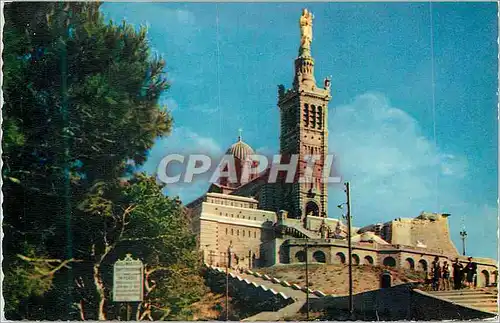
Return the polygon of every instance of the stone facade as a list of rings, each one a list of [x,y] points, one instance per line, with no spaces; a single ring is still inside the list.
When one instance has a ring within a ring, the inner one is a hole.
[[[208,193],[188,205],[192,219],[193,229],[198,239],[199,248],[203,251],[203,255],[205,263],[221,266],[226,265],[229,246],[232,246],[233,263],[245,267],[255,267],[261,261],[260,250],[263,242],[273,240],[274,236],[272,225],[276,220],[276,213],[263,210],[257,208],[258,203],[256,199],[217,193]]]
[[[231,252],[231,265],[241,267],[259,267],[308,261],[335,264],[348,263],[347,254],[346,226],[338,220],[327,218],[327,185],[317,180],[323,169],[328,148],[327,110],[330,98],[330,80],[325,79],[323,87],[317,87],[314,75],[314,60],[310,54],[310,48],[300,48],[298,57],[295,61],[295,75],[292,89],[286,90],[284,86],[279,85],[278,102],[281,119],[280,149],[281,155],[299,154],[299,160],[303,160],[306,155],[319,155],[313,174],[316,179],[309,183],[268,183],[269,168],[246,184],[230,183],[223,179],[217,184],[212,185],[207,193],[188,205],[192,219],[193,229],[197,236],[199,247],[203,252],[204,261],[210,265],[223,266],[228,262],[228,252]],[[423,213],[415,218],[400,218],[387,222],[352,229],[352,263],[356,265],[369,265],[395,267],[424,272],[428,271],[435,256],[450,262],[457,257],[465,263],[466,258],[460,256],[450,237],[447,214]],[[478,285],[483,286],[497,281],[497,267],[494,259],[475,259],[478,266]],[[244,164],[245,155],[253,154],[253,149],[240,139],[227,151]],[[305,175],[303,165],[299,164],[299,175]],[[309,37],[304,44],[310,45]]]

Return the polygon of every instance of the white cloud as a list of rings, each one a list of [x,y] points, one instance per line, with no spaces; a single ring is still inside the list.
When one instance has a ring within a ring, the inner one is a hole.
[[[196,22],[196,20],[194,14],[190,11],[182,9],[178,9],[174,11],[175,13],[176,18],[179,23],[184,24],[194,25]]]
[[[211,115],[212,114],[219,112],[220,112],[219,108],[211,106],[207,103],[203,103],[203,104],[194,105],[191,109],[193,111]]]
[[[182,127],[175,127],[170,136],[157,140],[150,153],[146,164],[141,168],[150,174],[156,174],[159,163],[166,156],[170,154],[179,154],[185,156],[185,165],[190,154],[202,154],[212,157],[212,167],[218,163],[220,156],[224,153],[222,149],[213,138],[200,135],[188,128]],[[196,197],[204,193],[209,185],[208,181],[210,173],[202,176],[195,177],[193,183],[179,183],[167,185],[165,191],[170,196],[179,196],[184,203],[189,202]]]
[[[344,180],[351,183],[352,209],[355,226],[388,221],[398,217],[415,217],[422,211],[449,212],[457,216],[450,219],[452,230],[456,228],[463,213],[471,214],[467,226],[474,226],[474,230],[481,233],[483,238],[489,241],[496,241],[496,207],[491,205],[472,205],[467,203],[467,197],[461,190],[468,184],[464,179],[468,171],[468,162],[465,156],[455,153],[441,151],[432,140],[423,136],[417,120],[403,110],[392,106],[386,97],[378,93],[366,93],[355,98],[350,104],[330,109],[329,132],[329,150],[335,153],[337,162],[335,166]],[[338,186],[331,186],[329,192],[330,217],[335,217],[341,213],[334,206],[345,200],[344,191]]]
[[[343,179],[351,181],[352,193],[357,212],[366,220],[387,220],[401,216],[415,216],[423,209],[436,209],[435,194],[443,195],[456,194],[458,187],[439,187],[439,193],[436,189],[436,176],[456,176],[455,185],[462,178],[467,169],[467,161],[465,157],[442,152],[435,146],[433,141],[424,137],[421,132],[417,121],[405,111],[391,106],[387,98],[378,93],[367,93],[357,97],[348,105],[338,107],[330,113],[329,128],[329,149],[336,154],[338,162],[336,166]]]
[[[161,105],[165,105],[166,106],[168,111],[171,112],[176,111],[178,108],[179,107],[177,101],[174,99],[170,97],[168,97],[161,101]]]

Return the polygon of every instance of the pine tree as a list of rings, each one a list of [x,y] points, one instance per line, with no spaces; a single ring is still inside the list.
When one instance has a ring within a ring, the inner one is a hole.
[[[10,319],[99,319],[112,318],[118,315],[110,302],[108,269],[113,260],[122,257],[127,245],[126,239],[154,239],[155,243],[136,243],[128,245],[152,268],[169,268],[152,272],[150,276],[161,274],[158,279],[172,279],[173,275],[192,275],[189,282],[197,282],[195,246],[179,202],[164,197],[152,179],[133,175],[134,168],[145,162],[148,152],[156,138],[168,135],[173,121],[166,108],[158,106],[159,95],[168,88],[165,72],[165,61],[160,57],[152,57],[144,28],[137,30],[124,22],[118,25],[104,22],[97,3],[15,3],[5,4],[4,46],[3,127],[3,162],[2,175],[4,200],[3,281],[6,317]],[[154,318],[179,315],[199,292],[200,287],[187,284],[187,296],[173,296],[159,287],[152,289],[151,295],[160,295],[151,311]],[[159,253],[169,249],[179,252],[166,260]],[[169,233],[178,233],[174,238],[154,238]],[[126,186],[123,179],[132,177]],[[123,229],[121,239],[116,233]],[[153,197],[141,196],[154,192]],[[156,205],[165,209],[155,211]],[[183,279],[175,279],[177,285]]]

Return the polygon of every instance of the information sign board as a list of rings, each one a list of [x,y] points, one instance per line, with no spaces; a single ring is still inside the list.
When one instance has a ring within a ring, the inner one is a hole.
[[[143,299],[143,263],[139,260],[134,260],[131,256],[131,254],[127,254],[125,259],[116,261],[114,265],[113,286],[113,302],[141,302]]]

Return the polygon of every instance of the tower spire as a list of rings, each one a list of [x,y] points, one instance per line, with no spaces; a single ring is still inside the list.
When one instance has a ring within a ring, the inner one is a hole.
[[[299,18],[300,34],[301,37],[298,57],[295,61],[295,75],[293,85],[295,89],[304,86],[307,88],[312,88],[316,86],[314,75],[314,60],[311,55],[311,45],[313,37],[312,34],[312,24],[314,16],[308,9],[303,9],[301,17]]]
[[[311,57],[310,51],[310,47],[313,39],[312,32],[312,22],[314,18],[313,14],[305,8],[304,8],[301,16],[299,20],[301,39],[299,50],[299,57]]]
[[[238,141],[242,141],[242,131],[243,131],[240,127],[238,130],[239,135],[238,136]]]

